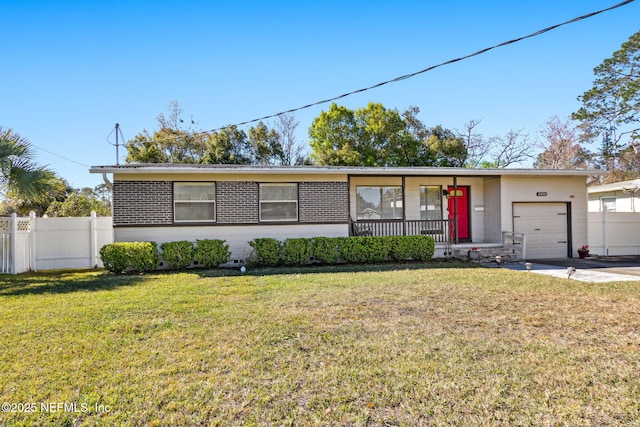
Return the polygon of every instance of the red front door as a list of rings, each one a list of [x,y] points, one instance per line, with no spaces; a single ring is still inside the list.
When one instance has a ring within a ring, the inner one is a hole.
[[[447,188],[449,194],[448,201],[448,216],[452,238],[456,239],[454,220],[454,212],[458,219],[457,228],[457,236],[458,240],[470,240],[469,213],[469,186],[457,186],[456,191],[452,185]]]

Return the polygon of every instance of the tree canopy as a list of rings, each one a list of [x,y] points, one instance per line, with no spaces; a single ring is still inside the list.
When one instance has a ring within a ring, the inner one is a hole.
[[[260,121],[246,132],[236,126],[228,126],[216,131],[197,131],[192,128],[195,123],[192,119],[185,121],[182,117],[182,110],[174,100],[169,106],[168,116],[161,113],[157,118],[158,129],[152,132],[144,130],[126,143],[127,153],[126,163],[174,163],[231,164],[280,165],[298,164],[305,162],[300,145],[296,143],[293,133],[297,123],[292,115],[282,115],[272,128]]]
[[[309,129],[310,145],[312,150],[311,159],[318,165],[349,166],[386,166],[390,167],[413,166],[456,166],[464,164],[462,159],[466,154],[463,140],[452,132],[439,126],[429,129],[417,118],[418,108],[413,106],[402,114],[394,109],[388,109],[378,103],[369,103],[367,107],[354,110],[333,103],[327,111],[323,111],[313,122]]]
[[[578,98],[582,103],[580,109],[572,115],[573,119],[580,122],[579,127],[582,131],[581,140],[591,142],[602,136],[601,154],[605,159],[605,164],[608,170],[627,167],[635,161],[618,163],[623,158],[622,154],[630,155],[629,146],[637,157],[640,139],[640,31],[631,36],[611,57],[606,59],[594,69],[595,79],[593,87]]]
[[[591,166],[590,162],[591,154],[578,144],[578,138],[575,129],[568,120],[562,120],[556,116],[547,120],[540,133],[544,140],[541,145],[543,151],[538,155],[534,165],[535,168],[546,169],[585,169]]]
[[[111,193],[104,183],[92,189],[88,187],[77,190],[73,190],[63,201],[56,200],[51,203],[45,213],[51,217],[82,217],[89,216],[93,210],[99,216],[111,216]]]
[[[37,164],[33,159],[34,153],[31,145],[28,140],[12,130],[0,128],[0,191],[9,196],[36,203],[48,200],[51,195],[57,192],[59,185],[59,180],[54,173],[45,167]]]

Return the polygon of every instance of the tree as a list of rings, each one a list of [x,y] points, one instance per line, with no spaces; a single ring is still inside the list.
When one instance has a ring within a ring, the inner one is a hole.
[[[451,130],[445,129],[439,125],[430,129],[427,141],[428,148],[432,158],[432,165],[440,167],[460,167],[464,166],[467,155],[467,151],[463,139],[458,136]]]
[[[562,120],[556,116],[551,118],[546,121],[540,133],[544,140],[539,146],[545,150],[538,155],[537,159],[534,163],[534,168],[547,169],[585,169],[589,167],[591,155],[578,144],[578,137],[575,129],[568,120]]]
[[[47,201],[51,194],[57,190],[58,186],[57,178],[53,172],[46,168],[35,163],[33,159],[34,153],[31,145],[28,140],[12,130],[0,128],[0,191],[14,198],[31,201],[35,203]]]
[[[464,126],[464,131],[457,134],[463,140],[466,151],[466,157],[464,158],[462,163],[465,167],[474,168],[480,167],[483,161],[487,156],[491,147],[488,140],[487,140],[480,134],[475,131],[475,129],[482,121],[478,119],[470,119]]]
[[[126,143],[127,154],[126,163],[198,163],[204,154],[206,135],[192,130],[191,126],[195,124],[192,118],[188,128],[183,128],[184,120],[182,116],[183,111],[176,100],[169,104],[168,117],[161,112],[156,118],[159,128],[151,134],[145,130]]]
[[[160,129],[150,132],[144,130],[127,143],[127,163],[167,163],[216,164],[248,164],[263,165],[284,164],[285,155],[282,144],[282,137],[276,129],[270,128],[262,122],[248,129],[248,133],[236,126],[228,126],[216,131],[197,131],[191,128],[195,123],[192,118],[185,129],[184,125],[185,121],[182,117],[182,111],[177,102],[173,101],[166,116],[162,113],[156,117]],[[293,144],[288,147],[291,154],[297,149]]]
[[[364,165],[358,150],[363,143],[358,135],[361,131],[357,123],[355,112],[345,107],[332,103],[327,112],[322,112],[313,122],[309,130],[310,144],[312,151],[311,157],[314,163],[321,165],[340,166],[349,166]]]
[[[205,151],[200,163],[213,164],[251,164],[251,157],[250,159],[251,148],[246,133],[235,126],[228,126],[219,131],[208,133],[205,142]]]
[[[640,178],[640,154],[637,149],[637,147],[628,147],[619,151],[618,156],[617,167],[609,172],[612,172],[603,178],[603,183],[610,183],[635,179]]]
[[[616,159],[625,145],[637,148],[640,141],[640,127],[637,126],[640,120],[640,31],[631,36],[611,57],[606,59],[593,70],[596,77],[593,87],[578,98],[583,104],[578,111],[572,114],[572,118],[580,122],[579,126],[582,132],[581,139],[585,141],[593,141],[601,135],[603,139],[602,152],[607,169],[611,170],[617,167]]]
[[[396,150],[399,151],[402,162],[398,162],[398,166],[425,166],[448,167],[456,167],[464,165],[467,154],[463,139],[452,131],[444,128],[440,125],[428,129],[416,116],[420,111],[418,107],[412,106],[403,112],[402,116],[413,139],[407,139],[404,144],[396,146]]]
[[[103,184],[92,189],[88,187],[73,190],[63,201],[57,201],[52,202],[46,211],[46,214],[51,217],[82,217],[89,216],[93,210],[99,216],[110,216],[111,212],[110,191],[105,191],[106,186]]]
[[[528,140],[528,135],[524,134],[522,130],[511,130],[503,137],[499,136],[491,137],[488,141],[489,147],[484,159],[481,163],[481,167],[486,168],[506,168],[515,164],[521,163],[532,158],[531,149],[532,147]]]
[[[284,154],[281,142],[280,135],[273,129],[269,129],[263,122],[259,122],[256,126],[249,129],[249,142],[251,149],[251,155],[252,163],[260,165],[265,165],[282,164]]]
[[[309,162],[306,156],[304,147],[296,141],[296,130],[299,124],[295,119],[294,114],[282,114],[277,117],[274,127],[279,137],[279,141],[282,152],[281,164],[289,166],[306,164]]]
[[[418,107],[411,107],[401,115],[398,111],[385,108],[382,104],[369,103],[366,108],[361,108],[354,111],[334,103],[327,112],[322,112],[314,121],[309,131],[312,158],[317,164],[324,165],[359,166],[386,166],[391,167],[414,166],[452,166],[460,164],[461,151],[464,151],[462,140],[450,131],[438,126],[429,129],[416,117],[419,111]]]
[[[50,204],[59,201],[63,201],[73,190],[69,184],[63,179],[55,176],[50,182],[46,191],[42,196],[34,199],[29,198],[19,195],[13,191],[6,192],[6,199],[0,213],[2,215],[8,215],[14,213],[22,216],[26,216],[32,211],[38,216],[44,215]]]

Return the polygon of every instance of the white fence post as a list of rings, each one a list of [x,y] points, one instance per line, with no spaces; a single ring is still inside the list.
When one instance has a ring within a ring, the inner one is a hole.
[[[17,257],[17,225],[18,223],[17,218],[17,214],[13,213],[11,216],[10,227],[10,270],[10,274],[16,274],[17,269],[16,267],[18,255]]]
[[[36,215],[34,211],[29,212],[29,224],[30,256],[30,266],[32,271],[37,271],[36,256],[36,240],[37,242],[36,235]]]
[[[90,251],[91,261],[93,268],[97,268],[97,254],[98,256],[97,249],[97,215],[95,211],[91,211],[90,218]]]
[[[10,234],[10,228],[11,218],[0,218],[0,228],[1,244],[0,251],[2,252],[1,265],[0,273],[7,274],[5,273],[10,273],[10,257],[11,253]]]

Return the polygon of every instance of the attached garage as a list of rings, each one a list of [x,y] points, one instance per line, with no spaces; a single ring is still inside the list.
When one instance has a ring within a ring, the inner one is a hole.
[[[515,233],[522,233],[526,235],[526,258],[531,259],[560,258],[570,256],[570,219],[569,204],[560,202],[532,203],[513,203],[513,229]]]

